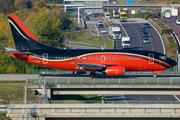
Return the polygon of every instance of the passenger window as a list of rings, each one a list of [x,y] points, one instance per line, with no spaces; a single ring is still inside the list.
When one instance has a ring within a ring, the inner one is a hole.
[[[94,60],[94,57],[93,58]]]
[[[115,59],[115,57],[112,58]]]
[[[83,59],[83,57],[80,58]]]
[[[88,57],[87,58],[88,60]]]
[[[138,56],[137,59],[139,59]]]
[[[88,58],[91,59],[91,57]]]
[[[126,60],[126,57],[125,58]]]
[[[118,57],[115,58],[118,59]]]
[[[85,56],[84,59],[86,58]]]
[[[63,59],[63,57],[60,58]]]
[[[124,59],[124,57],[121,58]]]
[[[127,58],[130,59],[130,57]]]
[[[101,59],[100,56],[99,59]]]
[[[142,57],[138,58],[141,59],[141,58]]]
[[[133,59],[133,57],[130,58]]]
[[[96,58],[97,60],[97,57]]]
[[[107,57],[104,58],[107,59]]]
[[[111,58],[112,60],[112,57]]]
[[[136,59],[136,57],[133,58]]]

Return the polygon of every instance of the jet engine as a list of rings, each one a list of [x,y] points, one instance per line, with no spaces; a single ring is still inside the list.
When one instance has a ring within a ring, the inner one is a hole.
[[[108,66],[105,71],[105,74],[107,74],[107,76],[123,76],[125,73],[125,66]]]

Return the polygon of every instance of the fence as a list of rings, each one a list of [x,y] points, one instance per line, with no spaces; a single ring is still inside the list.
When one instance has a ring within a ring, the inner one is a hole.
[[[48,103],[51,104],[180,104],[180,102],[178,101],[137,101],[129,100],[125,100],[119,101],[121,100],[116,101],[102,100],[104,101],[100,100],[59,100],[57,101],[47,101],[46,104]],[[44,104],[44,102],[42,101],[27,101],[27,104]],[[10,101],[10,104],[24,104],[24,101]]]
[[[55,69],[39,69],[35,70],[33,69],[29,69],[28,72],[28,74],[37,74],[41,73],[45,72],[43,73],[49,72],[58,73],[59,74],[72,73],[72,71],[61,70]],[[168,74],[169,73],[173,74],[170,72],[176,72],[180,74],[180,69],[168,69],[163,71],[165,72],[164,73]],[[143,73],[143,72],[142,71],[142,73]],[[135,74],[136,74],[136,73],[135,72]]]
[[[136,78],[138,79],[130,78],[93,78],[95,79],[87,78],[46,78],[42,79],[27,79],[26,82],[27,85],[44,85],[46,83],[48,85],[180,85],[180,81],[179,78]]]

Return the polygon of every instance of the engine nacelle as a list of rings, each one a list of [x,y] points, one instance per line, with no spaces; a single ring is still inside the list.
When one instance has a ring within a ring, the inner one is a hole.
[[[108,66],[105,71],[105,72],[107,75],[108,76],[123,76],[125,73],[125,66]]]

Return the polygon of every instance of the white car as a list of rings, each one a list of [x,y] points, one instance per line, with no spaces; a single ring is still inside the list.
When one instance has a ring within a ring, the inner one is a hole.
[[[180,19],[178,19],[177,21],[176,19],[176,24],[179,25],[180,25]]]
[[[116,4],[116,1],[113,1],[113,4]]]
[[[101,32],[101,34],[106,34],[107,32],[107,30],[106,29],[102,29]]]
[[[145,43],[149,43],[150,42],[148,38],[144,38],[143,41]]]

